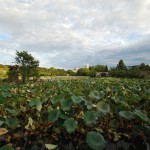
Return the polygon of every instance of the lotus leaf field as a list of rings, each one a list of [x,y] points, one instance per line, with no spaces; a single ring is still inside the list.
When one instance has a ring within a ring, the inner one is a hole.
[[[23,84],[18,84],[4,83],[0,85],[0,150],[48,150],[52,149],[59,150],[68,149],[66,150],[83,149],[89,150],[92,149],[98,150],[107,149],[140,149],[144,150],[149,148],[150,138],[150,79],[132,79],[101,78],[97,79],[83,78],[85,79],[65,80],[49,80],[40,82]]]

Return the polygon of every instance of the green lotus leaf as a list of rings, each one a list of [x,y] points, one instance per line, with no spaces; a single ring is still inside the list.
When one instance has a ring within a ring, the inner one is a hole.
[[[68,100],[65,100],[61,102],[61,108],[63,111],[67,111],[71,109],[72,102],[69,98]]]
[[[6,92],[2,92],[2,95],[5,99],[7,97],[11,97],[11,94]]]
[[[147,122],[149,121],[149,117],[148,119],[146,112],[143,111],[139,109],[135,109],[134,113],[136,118],[140,121]]]
[[[93,131],[89,131],[91,132],[88,132],[86,137],[87,143],[91,149],[99,150],[103,150],[105,148],[106,142],[102,135],[100,133]]]
[[[89,97],[93,98],[97,100],[101,99],[100,98],[100,95],[98,91],[92,91],[91,93],[90,91]]]
[[[54,122],[59,118],[60,112],[58,109],[53,109],[53,110],[49,112],[48,120],[52,122]]]
[[[87,109],[89,109],[93,108],[93,103],[90,101],[85,101],[85,106],[86,104]]]
[[[133,112],[127,111],[120,111],[119,114],[122,118],[124,118],[128,120],[130,120],[134,118],[134,116]]]
[[[1,126],[5,123],[5,119],[4,118],[0,116],[0,126]]]
[[[3,104],[5,100],[3,96],[1,94],[0,96],[0,104]]]
[[[42,102],[38,99],[34,99],[30,101],[28,105],[31,107],[33,106],[37,106],[42,104]]]
[[[98,113],[93,111],[89,111],[85,112],[84,116],[84,120],[86,124],[86,125],[91,126],[93,124],[95,124],[98,119]]]
[[[99,92],[100,99],[104,98],[105,97],[105,93],[102,91]]]
[[[5,99],[7,97],[11,97],[11,94],[6,92],[2,92],[2,95]]]
[[[53,105],[59,102],[63,99],[61,95],[57,95],[57,96],[52,97],[51,102]]]
[[[6,92],[10,90],[11,86],[5,85],[2,87],[2,90]]]
[[[71,117],[72,118],[68,118],[66,121],[65,119],[64,126],[68,133],[70,133],[74,132],[77,127],[78,123],[78,122],[74,120],[75,119]]]
[[[119,123],[118,120],[114,119],[110,121],[109,124],[110,127],[115,129],[119,127]]]
[[[97,105],[97,109],[98,111],[103,113],[106,114],[110,112],[110,105],[106,103],[102,102],[98,102]]]
[[[2,147],[0,147],[0,150],[14,150],[14,148],[10,146],[6,145]]]
[[[19,123],[17,119],[15,118],[6,118],[5,122],[8,126],[10,128],[16,128],[17,127]]]
[[[6,108],[5,110],[9,112],[10,114],[14,114],[16,111],[17,110],[13,109]]]
[[[1,127],[4,123],[4,121],[2,120],[0,120],[0,125]]]
[[[60,110],[60,113],[59,118],[63,119],[67,119],[68,117],[68,116],[64,111]]]
[[[81,96],[77,96],[73,95],[74,96],[71,96],[72,101],[75,103],[79,103],[85,99]]]

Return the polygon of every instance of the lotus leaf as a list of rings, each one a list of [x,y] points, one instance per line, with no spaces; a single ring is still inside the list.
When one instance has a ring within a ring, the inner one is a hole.
[[[89,109],[93,108],[93,103],[90,101],[85,101],[85,106],[86,104],[87,109]]]
[[[71,96],[72,101],[75,103],[79,103],[85,99],[81,96],[77,96],[73,95],[74,96]]]
[[[106,143],[105,139],[103,137],[100,133],[94,131],[90,131],[90,133],[89,131],[86,137],[87,143],[88,144],[90,148],[97,150],[101,150],[105,147]]]
[[[149,120],[149,118],[147,116],[146,112],[143,111],[139,109],[135,109],[134,113],[136,118],[141,121],[146,122],[150,121]]]
[[[16,111],[17,110],[6,108],[5,110],[9,112],[10,114],[14,114]]]
[[[63,111],[67,111],[71,109],[72,101],[69,99],[62,101],[61,104],[61,108]]]
[[[100,99],[100,95],[98,91],[92,91],[91,93],[90,91],[89,97],[96,99],[94,100],[99,100]]]
[[[58,118],[60,114],[60,111],[57,109],[53,109],[53,110],[49,112],[48,120],[52,122],[55,122]]]
[[[74,120],[75,119],[71,117],[72,118],[68,118],[66,121],[65,119],[64,126],[68,133],[70,133],[74,132],[77,127],[78,123],[78,122]]]
[[[93,124],[95,124],[98,119],[98,113],[93,111],[87,111],[86,113],[85,111],[84,120],[86,124],[86,125],[91,126]]]
[[[2,92],[2,95],[5,99],[7,97],[11,97],[11,94],[7,92]]]
[[[106,114],[110,112],[110,105],[104,102],[98,102],[97,105],[97,109],[98,111],[103,113]]]
[[[130,120],[134,118],[134,116],[133,112],[127,111],[120,111],[119,114],[122,118],[124,118],[128,120]]]
[[[38,99],[34,99],[30,101],[28,105],[31,107],[33,106],[37,106],[42,104],[42,102]]]
[[[18,124],[18,119],[14,118],[6,118],[5,122],[8,126],[8,127],[12,128],[16,128],[17,127],[19,123]]]
[[[3,104],[5,100],[3,96],[1,94],[0,96],[0,104]]]
[[[4,123],[4,120],[0,118],[0,125],[1,127]]]
[[[4,145],[6,146],[0,147],[0,150],[14,150],[14,148],[10,146]]]
[[[114,119],[110,121],[109,124],[110,127],[115,129],[119,127],[119,123],[118,120]]]
[[[63,119],[67,119],[68,117],[68,116],[64,111],[60,110],[60,113],[59,118]]]
[[[56,96],[52,97],[51,102],[53,105],[59,102],[60,102],[61,99],[63,99],[62,96],[58,95],[60,96]]]

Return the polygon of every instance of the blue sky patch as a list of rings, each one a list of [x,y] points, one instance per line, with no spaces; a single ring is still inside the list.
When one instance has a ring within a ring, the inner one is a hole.
[[[8,40],[9,38],[10,37],[6,34],[0,33],[0,40]]]

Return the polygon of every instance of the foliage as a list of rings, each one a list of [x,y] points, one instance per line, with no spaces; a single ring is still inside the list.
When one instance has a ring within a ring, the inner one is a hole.
[[[70,133],[74,132],[77,127],[78,123],[78,122],[73,119],[75,118],[70,117],[72,118],[68,118],[66,121],[65,119],[64,126],[66,129],[68,133]]]
[[[116,68],[112,68],[109,73],[110,75],[110,76],[114,77],[125,78],[148,78],[150,77],[149,73],[150,69],[150,66],[149,65],[145,65],[144,63],[141,64],[136,66],[132,66],[126,67],[126,66],[123,61],[124,60],[120,60],[119,63],[118,63]]]
[[[79,70],[78,68],[77,75],[78,76],[88,76],[89,74],[89,69],[87,68],[80,68]]]
[[[81,143],[85,143],[92,149],[103,149],[106,145],[106,141],[121,141],[125,136],[130,137],[132,142],[136,136],[142,135],[142,139],[148,143],[149,135],[149,120],[150,90],[150,80],[133,79],[101,78],[81,78],[83,79],[69,80],[52,80],[40,82],[21,84],[6,83],[0,84],[0,133],[5,141],[3,145],[0,145],[0,148],[10,143],[8,140],[10,137],[14,147],[16,150],[16,142],[14,145],[13,141],[21,141],[23,136],[27,135],[29,138],[34,135],[42,140],[51,142],[59,147],[59,142],[62,136],[64,140],[70,141],[72,140],[79,147]],[[44,145],[48,143],[44,143]]]
[[[91,148],[97,150],[103,150],[103,149],[105,146],[106,142],[102,135],[101,134],[97,132],[91,131],[92,132],[88,132],[86,139],[87,139],[87,142],[90,147]]]
[[[116,69],[121,70],[126,70],[127,69],[125,64],[124,63],[122,59],[118,61],[120,62],[118,63]]]
[[[95,124],[98,119],[98,113],[94,111],[87,111],[86,113],[85,111],[84,120],[86,124],[86,125],[90,126],[94,124]]]
[[[36,60],[35,59],[30,53],[29,55],[27,51],[20,51],[22,52],[17,51],[16,54],[15,61],[16,59],[16,64],[20,65],[19,66],[19,72],[22,78],[22,81],[24,84],[27,79],[29,80],[29,77],[36,77],[38,76],[38,72],[37,67],[39,66],[39,62],[40,61]]]

